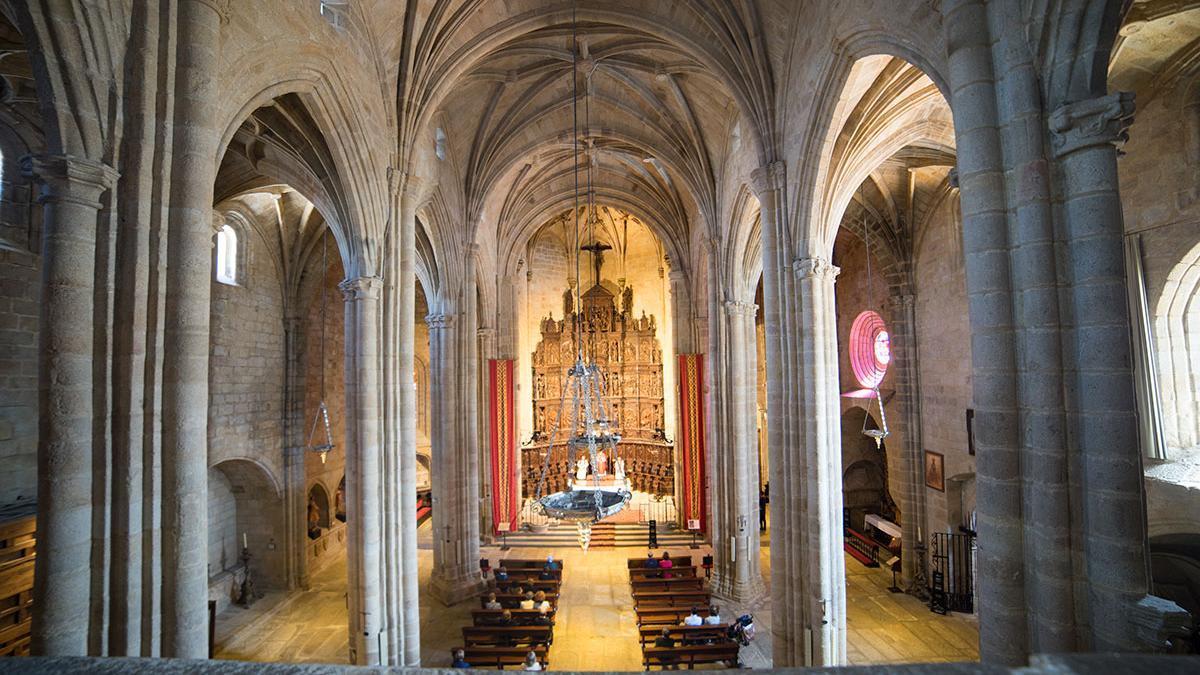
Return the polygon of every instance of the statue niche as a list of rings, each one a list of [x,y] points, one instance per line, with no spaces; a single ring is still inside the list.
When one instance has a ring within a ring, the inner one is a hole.
[[[633,312],[633,289],[627,285],[618,297],[601,283],[596,283],[583,295],[577,309],[569,297],[570,288],[564,294],[564,319],[559,322],[548,316],[540,324],[541,339],[532,355],[533,373],[534,442],[522,450],[522,488],[525,495],[533,497],[558,415],[562,395],[560,384],[575,361],[577,320],[581,322],[583,347],[606,374],[605,397],[610,420],[623,437],[618,449],[625,462],[625,474],[632,482],[635,490],[660,495],[673,493],[673,446],[665,440],[662,357],[656,334],[656,322],[653,316],[634,317]],[[568,457],[565,445],[566,430],[559,430],[550,453],[546,490],[552,491],[565,488],[566,481],[577,469],[577,457]]]

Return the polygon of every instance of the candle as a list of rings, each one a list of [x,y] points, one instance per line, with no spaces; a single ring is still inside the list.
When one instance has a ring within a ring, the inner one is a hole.
[[[243,536],[243,548],[248,548],[248,542],[246,533],[244,531]]]

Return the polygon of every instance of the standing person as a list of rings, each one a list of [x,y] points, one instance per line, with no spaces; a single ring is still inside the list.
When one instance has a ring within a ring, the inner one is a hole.
[[[536,651],[531,650],[527,653],[523,669],[525,671],[539,671],[543,670],[542,666],[537,658]]]
[[[769,482],[760,490],[759,501],[759,510],[760,532],[765,532],[767,528],[767,506],[769,502]]]

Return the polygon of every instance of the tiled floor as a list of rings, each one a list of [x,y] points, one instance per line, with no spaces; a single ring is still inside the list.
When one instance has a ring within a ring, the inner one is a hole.
[[[549,662],[554,670],[641,670],[641,658],[625,560],[642,549],[619,548],[615,549],[559,549],[552,552],[564,562],[564,581]],[[270,593],[249,610],[233,607],[218,617],[217,658],[259,661],[345,663],[347,648],[344,563],[324,570],[309,591],[290,594]],[[891,574],[866,568],[847,557],[848,655],[851,664],[977,660],[977,627],[972,617],[936,615],[912,596],[890,593]],[[449,666],[449,648],[461,642],[460,627],[468,624],[472,602],[446,608],[423,592],[420,600],[422,664],[428,667]],[[770,668],[771,640],[769,599],[744,607],[725,605],[722,613],[730,617],[751,612],[755,617],[759,635],[742,653],[744,664],[754,668]],[[428,524],[419,532],[420,587],[427,589],[432,561]],[[550,552],[528,547],[502,552],[491,546],[483,554],[494,562],[504,557],[538,558]],[[762,552],[763,574],[769,578],[770,561],[765,547]]]

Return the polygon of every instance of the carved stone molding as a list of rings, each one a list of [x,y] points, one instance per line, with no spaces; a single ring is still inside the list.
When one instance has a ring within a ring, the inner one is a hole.
[[[1049,119],[1049,126],[1053,134],[1053,143],[1056,155],[1061,156],[1089,147],[1106,144],[1116,145],[1125,142],[1128,138],[1127,131],[1134,118],[1134,95],[1129,92],[1117,92],[1101,97],[1064,105],[1052,113]]]
[[[215,209],[212,212],[212,217],[211,226],[214,234],[219,234],[223,229],[226,223],[226,219],[224,214],[220,211]]]
[[[477,336],[484,339],[490,339],[495,337],[497,333],[496,329],[491,327],[481,327],[477,329]]]
[[[840,267],[835,266],[829,261],[823,258],[805,258],[796,260],[793,264],[793,272],[799,278],[826,278],[832,281],[840,274]]]
[[[221,24],[225,25],[230,23],[232,16],[231,0],[195,0],[215,10],[220,20]]]
[[[454,315],[450,314],[428,314],[424,319],[426,324],[430,330],[446,329],[453,325],[454,319]]]
[[[750,177],[750,187],[761,202],[765,195],[768,191],[781,190],[786,182],[786,164],[782,161],[776,161],[752,171]]]
[[[343,280],[338,286],[347,302],[363,299],[378,299],[383,286],[383,280],[379,277],[357,277]]]
[[[41,194],[37,197],[40,203],[60,201],[75,203],[99,209],[101,195],[116,184],[120,174],[117,170],[101,162],[65,155],[30,155],[22,158],[20,162],[23,175],[37,180],[42,185]]]
[[[757,304],[735,301],[726,301],[724,304],[727,312],[731,317],[742,316],[754,317],[758,309]]]

